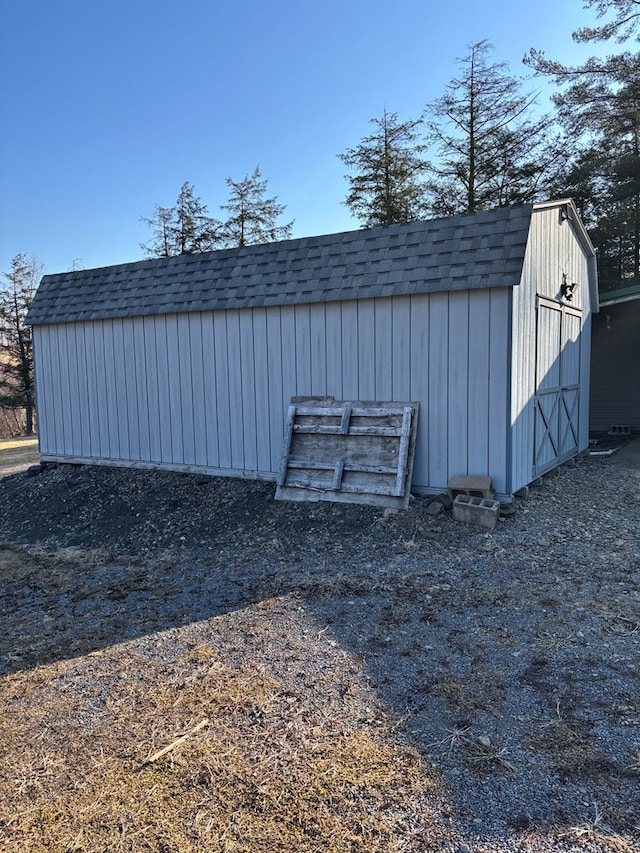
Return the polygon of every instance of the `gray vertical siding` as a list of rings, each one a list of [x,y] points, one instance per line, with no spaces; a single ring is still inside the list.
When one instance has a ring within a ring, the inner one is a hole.
[[[490,390],[488,404],[489,411],[488,432],[488,473],[494,477],[494,485],[500,493],[510,494],[509,465],[509,453],[512,435],[509,419],[510,411],[510,378],[512,370],[510,346],[512,319],[512,298],[513,288],[490,292],[489,334],[490,338],[489,359],[489,386]],[[494,405],[497,399],[504,400],[504,405]],[[493,472],[500,472],[499,477]]]
[[[44,458],[152,466],[274,478],[279,466],[285,412],[291,395],[331,395],[339,399],[420,400],[421,404],[414,481],[415,489],[442,490],[453,473],[492,473],[499,491],[505,487],[504,457],[496,450],[495,437],[503,438],[508,415],[506,348],[509,290],[503,289],[374,299],[337,303],[246,309],[35,327],[39,403],[42,409],[41,452]]]
[[[565,370],[578,361],[580,374],[579,407],[579,451],[588,447],[588,428],[591,303],[589,283],[592,275],[588,255],[576,235],[572,221],[561,218],[559,207],[544,207],[533,211],[521,283],[513,289],[513,320],[511,370],[511,463],[509,491],[515,491],[531,482],[536,475],[534,463],[534,403],[536,388],[559,384],[562,358],[566,359]],[[557,318],[557,329],[551,322],[539,331],[537,321],[537,299],[541,297],[560,303],[563,272],[569,281],[579,283],[570,307],[581,311],[582,320],[568,319],[567,329],[571,331],[568,341],[561,341],[560,314]]]

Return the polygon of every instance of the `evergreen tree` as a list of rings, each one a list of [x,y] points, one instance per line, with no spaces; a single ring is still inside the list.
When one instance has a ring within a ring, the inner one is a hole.
[[[609,289],[640,282],[640,53],[627,51],[602,58],[591,57],[580,66],[567,66],[557,61],[546,59],[542,51],[531,49],[524,62],[540,74],[552,77],[561,90],[553,98],[566,139],[566,167],[556,180],[559,193],[574,196],[598,251],[600,289]],[[640,3],[635,0],[588,0],[584,7],[595,7],[599,18],[613,10],[614,20],[596,27],[582,27],[574,32],[573,39],[580,42],[599,41],[613,38],[620,43],[640,31]]]
[[[172,233],[172,225],[174,217],[174,210],[171,208],[167,208],[156,204],[153,216],[149,218],[142,217],[141,221],[148,225],[152,229],[153,235],[152,241],[146,244],[142,243],[140,245],[147,257],[168,257],[180,253],[175,250],[174,241]]]
[[[141,219],[153,229],[153,240],[149,243],[140,246],[148,257],[166,257],[203,252],[215,249],[220,240],[219,233],[220,223],[208,215],[207,208],[194,194],[194,188],[186,181],[182,186],[175,205],[169,209],[156,204],[153,217]]]
[[[640,0],[586,0],[584,8],[596,8],[597,18],[602,18],[612,10],[616,13],[614,19],[599,26],[593,27],[582,27],[575,31],[573,37],[576,42],[606,41],[614,37],[618,44],[637,34],[640,23]]]
[[[220,228],[220,242],[227,247],[239,247],[270,242],[290,237],[294,221],[278,226],[277,221],[287,206],[278,203],[277,197],[265,198],[268,181],[262,178],[259,166],[251,173],[239,181],[234,181],[229,177],[226,182],[231,191],[228,202],[220,207],[228,213],[228,217]]]
[[[640,54],[627,54],[617,57],[614,70],[607,74],[598,73],[595,79],[583,80],[570,84],[566,91],[554,97],[565,132],[576,142],[577,151],[567,173],[567,194],[578,195],[581,212],[592,232],[592,236],[599,251],[601,285],[602,289],[615,288],[625,279],[638,280],[640,275]],[[585,177],[576,187],[575,175]]]
[[[18,254],[12,259],[10,272],[2,274],[4,280],[0,285],[0,407],[24,411],[26,435],[31,435],[34,430],[35,404],[35,391],[33,361],[33,350],[31,328],[24,323],[42,272],[42,266],[33,258],[29,259],[23,254]]]
[[[505,63],[489,63],[489,54],[493,49],[489,42],[482,41],[471,45],[467,56],[460,60],[461,74],[447,85],[444,95],[427,106],[425,116],[428,144],[435,152],[435,163],[429,183],[430,207],[433,212],[444,215],[530,201],[538,196],[552,162],[558,155],[550,140],[551,119],[547,118],[530,119],[536,96],[522,93],[520,81],[509,74]]]
[[[400,122],[397,113],[389,113],[385,110],[382,117],[370,119],[376,130],[361,140],[358,146],[349,149],[338,158],[355,174],[345,176],[350,187],[345,202],[355,217],[368,227],[416,220],[425,212],[423,179],[428,165],[421,155],[425,147],[418,142],[418,130],[422,120]]]

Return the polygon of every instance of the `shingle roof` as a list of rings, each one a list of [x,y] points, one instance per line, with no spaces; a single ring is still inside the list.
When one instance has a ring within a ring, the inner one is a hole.
[[[514,286],[520,282],[533,205],[525,205],[450,217],[204,253],[155,259],[109,267],[47,275],[42,280],[27,318],[32,325],[181,312],[332,301],[428,292]]]

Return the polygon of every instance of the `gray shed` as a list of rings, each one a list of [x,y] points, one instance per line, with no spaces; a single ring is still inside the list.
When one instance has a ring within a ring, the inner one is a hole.
[[[491,475],[498,495],[504,498],[588,446],[589,376],[591,314],[598,309],[594,250],[571,200],[564,200],[283,242],[44,276],[28,316],[34,333],[40,452],[44,460],[159,468],[243,477],[276,478],[281,459],[285,416],[291,396],[331,396],[339,400],[419,401],[420,405],[413,483],[415,492],[440,493],[454,474]]]

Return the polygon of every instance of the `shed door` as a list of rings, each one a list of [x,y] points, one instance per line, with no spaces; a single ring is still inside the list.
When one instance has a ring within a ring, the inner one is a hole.
[[[580,340],[582,316],[580,311],[569,306],[539,297],[537,309],[536,377],[534,445],[534,474],[540,475],[575,454],[579,450]]]

